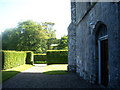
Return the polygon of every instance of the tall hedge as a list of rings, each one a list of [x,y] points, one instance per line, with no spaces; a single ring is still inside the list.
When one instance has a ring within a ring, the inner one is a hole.
[[[18,51],[2,51],[2,69],[7,69],[19,66],[25,64],[26,56],[26,52]]]
[[[68,62],[68,51],[66,50],[47,50],[47,64],[67,64]]]
[[[46,54],[34,54],[34,61],[46,61],[47,59],[47,58]]]
[[[26,56],[27,54],[26,59],[26,64],[33,64],[34,62],[33,57],[34,59],[34,55],[32,51],[26,51]]]

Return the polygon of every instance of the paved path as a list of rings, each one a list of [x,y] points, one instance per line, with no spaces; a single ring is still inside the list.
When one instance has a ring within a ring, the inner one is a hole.
[[[12,78],[8,80],[1,85],[3,85],[2,88],[97,88],[97,86],[93,85],[92,85],[81,78],[74,73],[67,74],[63,75],[46,75],[41,73],[44,71],[44,67],[42,66],[34,66],[36,67],[29,68],[29,69],[22,72],[18,74]]]

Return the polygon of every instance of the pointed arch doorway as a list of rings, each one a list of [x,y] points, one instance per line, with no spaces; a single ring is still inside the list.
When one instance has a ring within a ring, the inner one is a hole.
[[[98,28],[97,36],[98,48],[97,47],[98,51],[98,83],[101,85],[106,86],[104,87],[108,86],[109,78],[109,67],[108,60],[109,62],[108,53],[108,40],[107,27],[103,24],[101,24]]]

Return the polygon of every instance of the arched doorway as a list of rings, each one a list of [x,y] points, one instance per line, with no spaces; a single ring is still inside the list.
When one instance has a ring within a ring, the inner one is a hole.
[[[108,86],[109,78],[109,68],[108,59],[109,61],[108,56],[108,39],[107,28],[104,24],[100,24],[97,28],[96,36],[97,38],[97,44],[98,42],[97,46],[98,45],[97,47],[98,51],[97,49],[98,53],[98,83],[104,86]]]

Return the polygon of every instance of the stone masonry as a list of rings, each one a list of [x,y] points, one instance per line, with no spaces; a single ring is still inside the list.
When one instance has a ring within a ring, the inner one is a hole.
[[[107,28],[106,33],[104,30],[105,35],[107,36],[108,44],[108,70],[109,68],[108,75],[108,83],[107,87],[113,88],[120,87],[120,2],[76,2],[71,2],[71,23],[68,28],[69,44],[68,63],[68,70],[70,71],[74,71],[86,80],[90,81],[92,83],[99,84],[101,85],[102,80],[100,80],[100,74],[102,75],[100,72],[100,67],[102,67],[100,63],[102,61],[100,61],[102,57],[99,57],[99,54],[101,49],[99,49],[99,42],[98,44],[99,38],[98,40],[100,29],[98,28],[102,25],[103,25]]]
[[[68,37],[69,35],[68,39],[69,43],[68,48],[69,49],[68,56],[68,62],[69,66],[68,64],[68,70],[70,71],[74,71],[72,72],[76,71],[76,54],[75,49],[76,51],[76,44],[75,46],[76,40],[76,30],[75,32],[76,28],[76,23],[75,25],[76,21],[76,3],[74,2],[72,3],[71,4],[71,14],[72,12],[71,19],[71,23],[69,27],[68,28]]]

